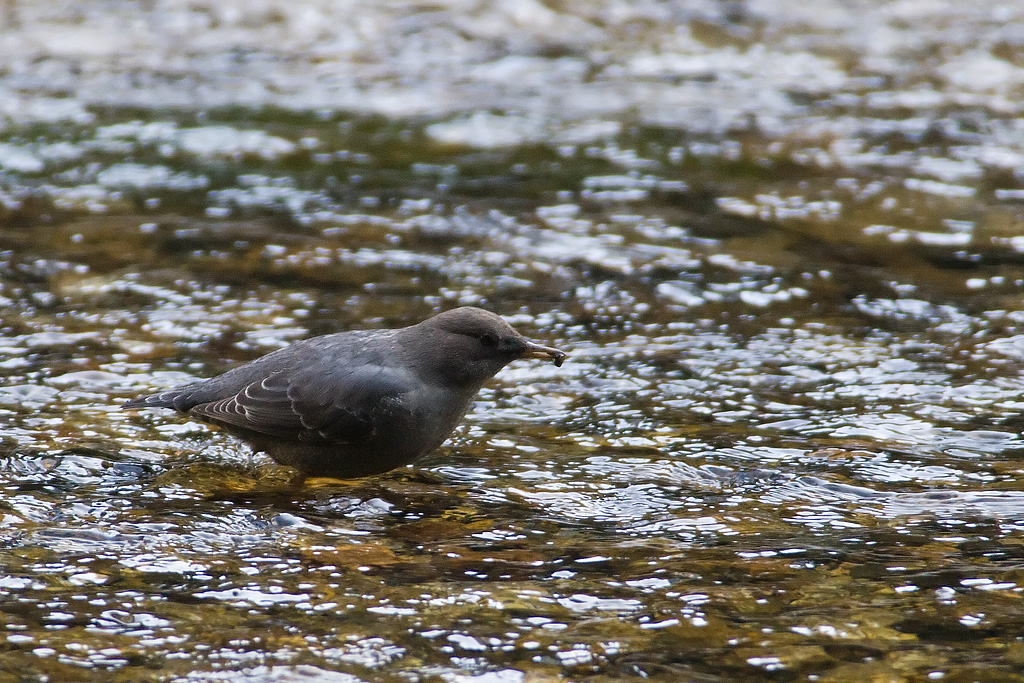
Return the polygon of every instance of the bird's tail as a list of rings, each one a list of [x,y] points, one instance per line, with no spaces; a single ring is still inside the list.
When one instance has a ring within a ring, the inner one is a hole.
[[[172,391],[153,394],[128,400],[121,405],[121,409],[134,409],[150,407],[175,408],[174,400],[180,393],[176,391]]]

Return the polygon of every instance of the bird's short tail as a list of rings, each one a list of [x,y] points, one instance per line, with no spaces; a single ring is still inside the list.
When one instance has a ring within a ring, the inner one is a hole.
[[[150,407],[175,408],[174,401],[179,392],[165,392],[140,397],[128,400],[121,405],[121,409],[134,409]]]

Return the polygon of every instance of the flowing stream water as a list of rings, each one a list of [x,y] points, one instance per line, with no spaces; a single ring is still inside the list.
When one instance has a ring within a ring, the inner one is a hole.
[[[56,681],[525,683],[614,681],[1024,681],[1024,377],[1024,5],[993,0],[573,2],[437,0],[431,2],[7,0],[0,20],[0,683]],[[162,410],[120,411],[124,399],[219,373],[300,338],[350,329],[403,326],[466,303],[499,312],[527,336],[570,352],[565,366],[517,361],[489,383],[450,442],[417,465],[365,480],[306,482],[218,430]]]

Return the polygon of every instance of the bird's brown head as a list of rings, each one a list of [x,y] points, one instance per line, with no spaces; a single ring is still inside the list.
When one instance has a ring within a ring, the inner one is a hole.
[[[451,377],[458,383],[481,384],[514,360],[525,358],[539,358],[553,361],[556,366],[561,366],[567,356],[564,352],[526,339],[498,315],[476,307],[460,307],[439,314],[407,330],[417,329],[428,346],[423,347],[427,362],[436,366],[447,377]]]

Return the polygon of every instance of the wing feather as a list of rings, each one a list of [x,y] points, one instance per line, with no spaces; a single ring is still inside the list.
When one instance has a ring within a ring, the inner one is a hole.
[[[248,383],[231,396],[193,406],[188,412],[198,417],[229,427],[233,426],[271,436],[294,438],[309,442],[336,443],[353,443],[373,435],[376,416],[395,409],[402,404],[402,397],[413,389],[412,378],[402,371],[379,365],[366,365],[335,372],[311,371],[292,373],[277,372]]]

